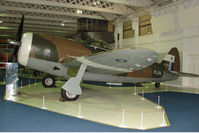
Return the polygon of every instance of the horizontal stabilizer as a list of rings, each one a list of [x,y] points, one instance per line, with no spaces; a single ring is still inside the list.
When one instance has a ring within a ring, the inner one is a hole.
[[[177,74],[178,76],[189,77],[194,77],[192,78],[196,77],[194,78],[199,78],[199,75],[190,73],[179,72],[171,71],[173,73]]]

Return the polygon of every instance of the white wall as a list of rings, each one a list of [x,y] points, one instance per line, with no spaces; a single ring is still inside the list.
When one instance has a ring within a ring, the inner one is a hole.
[[[195,58],[196,55],[198,58],[198,60],[194,60],[195,64],[199,64],[199,21],[198,17],[197,19],[194,17],[198,16],[198,12],[194,12],[199,10],[199,0],[190,0],[173,6],[167,7],[154,11],[151,12],[152,16],[152,19],[156,21],[151,26],[155,25],[159,24],[160,25],[155,27],[157,29],[156,30],[155,34],[144,36],[138,36],[139,31],[138,24],[139,26],[138,18],[134,19],[133,20],[133,28],[135,31],[135,38],[126,39],[122,40],[121,44],[120,46],[124,48],[127,47],[142,47],[151,49],[157,51],[159,54],[160,61],[172,47],[177,47],[180,53],[181,63],[181,71],[184,72],[194,72],[198,74],[199,74],[199,67],[198,70],[191,71],[191,65],[193,65],[193,61],[191,62],[192,64],[188,63],[190,62],[190,58]],[[178,80],[170,82],[167,82],[171,85],[176,86],[180,86],[199,87],[199,85],[193,85],[192,79],[190,78],[179,78]],[[188,19],[192,21],[196,21],[198,22],[193,22],[185,21],[186,19],[187,14],[189,15]],[[169,19],[168,22],[163,23],[162,21],[167,21],[165,20]],[[117,31],[121,31],[122,30],[117,29]],[[168,29],[164,26],[168,26]],[[161,29],[159,30],[158,31],[158,27]],[[189,55],[194,55],[194,56],[195,57],[192,56]]]

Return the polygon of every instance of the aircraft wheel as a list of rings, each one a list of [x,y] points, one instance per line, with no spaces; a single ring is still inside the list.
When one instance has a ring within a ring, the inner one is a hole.
[[[70,94],[66,91],[63,89],[61,89],[61,96],[65,99],[63,100],[70,101],[74,101],[78,99],[79,97],[79,95],[76,95]]]
[[[155,83],[155,88],[160,88],[160,83]]]
[[[55,87],[55,77],[51,75],[47,75],[43,77],[42,80],[42,85],[46,88]]]

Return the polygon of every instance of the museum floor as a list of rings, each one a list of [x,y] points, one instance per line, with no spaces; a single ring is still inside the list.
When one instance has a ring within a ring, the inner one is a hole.
[[[134,89],[128,87],[124,88],[120,88],[116,87],[112,88],[85,84],[82,85],[83,89],[83,94],[77,101],[71,102],[61,102],[58,100],[60,96],[60,89],[64,82],[58,82],[56,88],[46,88],[42,87],[40,83],[25,86],[19,89],[20,95],[15,97],[12,100],[18,103],[24,104],[39,108],[46,108],[47,110],[80,118],[105,124],[114,126],[135,129],[149,129],[161,127],[169,125],[167,119],[166,115],[163,108],[157,108],[157,104],[150,101],[151,100],[144,99],[139,95],[134,95],[133,93]],[[45,101],[43,106],[43,97]]]
[[[111,87],[92,85],[86,84],[82,84],[83,90],[83,94],[77,101],[73,102],[61,102],[58,100],[60,96],[60,88],[64,83],[64,81],[56,81],[57,88],[43,88],[40,82],[35,83],[35,79],[26,79],[20,80],[25,82],[19,88],[19,93],[20,95],[13,97],[12,101],[25,105],[31,106],[41,110],[47,110],[68,116],[72,116],[78,119],[83,119],[112,126],[117,127],[124,129],[135,129],[148,131],[152,131],[157,128],[161,130],[164,127],[171,129],[176,126],[169,120],[175,119],[167,114],[168,109],[164,107],[168,105],[164,105],[166,101],[166,94],[171,95],[176,92],[194,93],[198,94],[198,89],[182,88],[178,88],[166,86],[162,86],[161,89],[154,89],[152,84],[148,85],[146,84],[142,87]],[[158,96],[160,96],[160,105],[164,106],[162,108],[158,108]],[[199,131],[199,121],[196,120],[195,124],[198,125],[198,130],[195,131]],[[176,108],[183,103],[177,103]],[[175,95],[184,94],[186,93],[178,93]],[[177,110],[173,110],[174,113]],[[148,129],[154,129],[152,130],[146,130]],[[117,131],[116,129],[111,131]],[[136,91],[137,95],[134,94]],[[142,97],[143,94],[144,100]],[[173,107],[172,103],[170,103]]]

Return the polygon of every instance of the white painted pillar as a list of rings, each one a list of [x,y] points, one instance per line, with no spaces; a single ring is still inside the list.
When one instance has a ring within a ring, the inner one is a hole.
[[[137,40],[139,36],[139,18],[134,18],[132,22],[132,27],[135,32],[135,38],[134,36],[135,41],[135,45],[134,43],[135,47],[139,47],[138,44]]]
[[[115,49],[122,48],[123,34],[123,23],[117,23],[115,26],[115,34],[114,32],[115,40]]]

